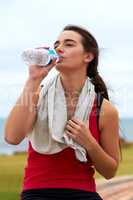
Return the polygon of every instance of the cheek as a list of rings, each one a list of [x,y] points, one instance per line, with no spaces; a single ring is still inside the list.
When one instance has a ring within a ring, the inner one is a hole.
[[[78,61],[83,59],[83,52],[79,50],[75,50],[77,51],[70,51],[69,54],[71,58],[75,61],[78,60]]]
[[[78,63],[81,64],[82,64],[84,60],[83,61],[83,57],[81,53],[77,52],[74,52],[76,53],[72,55],[73,62],[77,63],[78,65]]]
[[[69,52],[71,56],[80,56],[81,55],[81,51],[77,50],[73,50]]]

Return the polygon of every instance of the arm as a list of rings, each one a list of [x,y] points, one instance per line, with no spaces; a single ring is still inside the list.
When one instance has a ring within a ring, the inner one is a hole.
[[[120,142],[119,129],[119,116],[118,112],[114,106],[110,104],[110,102],[104,99],[103,105],[101,111],[99,122],[99,127],[101,131],[101,135],[100,140],[101,146],[105,152],[110,157],[110,161],[109,166],[107,164],[107,168],[105,165],[105,176],[107,173],[107,178],[110,178],[114,176],[117,170],[119,164],[120,158],[120,147],[119,140]],[[101,172],[103,171],[101,170],[100,170]]]
[[[86,125],[82,122],[76,119],[73,119],[69,121],[66,127],[68,135],[81,145],[86,149],[95,167],[98,172],[107,179],[108,179],[112,178],[115,174],[117,170],[119,162],[119,154],[120,156],[119,147],[119,122],[118,113],[116,109],[110,103],[110,102],[104,99],[102,104],[99,121],[99,127],[101,132],[100,141],[100,146],[97,142],[88,129],[87,125]]]
[[[97,171],[103,176],[107,179],[113,178],[117,170],[119,164],[120,156],[119,158],[120,153],[119,142],[119,120],[118,113],[114,106],[111,105],[110,102],[104,99],[101,109],[99,121],[99,126],[101,133],[100,142],[100,146],[93,138],[91,141],[88,145],[88,148],[87,148],[89,155],[91,158]]]
[[[53,62],[49,65],[46,67],[40,67],[35,65],[29,66],[29,77],[26,83],[22,93],[18,99],[15,106],[12,109],[7,119],[5,127],[5,139],[7,143],[16,145],[19,144],[32,129],[36,119],[37,113],[36,106],[38,102],[39,94],[39,87],[41,82],[45,76],[47,76],[49,70],[54,66],[55,62],[55,60],[53,60]]]
[[[40,86],[37,84],[33,85],[31,80],[28,80],[26,84],[22,93],[18,99],[15,105],[12,109],[6,121],[5,130],[5,139],[7,143],[17,145],[15,144],[19,144],[25,137],[27,133],[31,131],[33,125],[36,118],[36,111],[35,107],[37,103],[39,94],[37,92],[37,88]]]

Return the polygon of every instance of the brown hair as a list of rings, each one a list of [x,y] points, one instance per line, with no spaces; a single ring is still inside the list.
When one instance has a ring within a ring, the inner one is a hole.
[[[105,98],[109,100],[109,97],[106,85],[103,80],[101,76],[99,74],[98,70],[99,52],[99,48],[96,40],[92,35],[90,32],[83,28],[78,26],[72,25],[68,25],[64,27],[63,31],[67,30],[74,31],[78,33],[82,36],[82,43],[85,50],[85,51],[92,52],[94,56],[94,58],[88,65],[87,71],[87,75],[91,80],[95,87],[95,92],[99,94],[99,93]]]

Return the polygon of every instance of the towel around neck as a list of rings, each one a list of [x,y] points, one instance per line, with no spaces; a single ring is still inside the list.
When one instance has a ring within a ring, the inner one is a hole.
[[[67,107],[66,103],[65,92],[62,85],[59,74],[58,73],[55,77],[47,81],[41,91],[38,103],[38,108],[37,119],[34,125],[33,129],[31,133],[29,133],[28,137],[32,145],[33,149],[39,153],[46,154],[52,154],[57,153],[68,147],[73,148],[75,152],[76,158],[82,162],[87,162],[86,150],[82,146],[77,143],[65,133],[65,128],[67,121]],[[74,117],[88,124],[89,129],[89,118],[95,98],[95,93],[94,86],[91,82],[89,78],[87,78],[81,91],[78,100],[75,112]]]

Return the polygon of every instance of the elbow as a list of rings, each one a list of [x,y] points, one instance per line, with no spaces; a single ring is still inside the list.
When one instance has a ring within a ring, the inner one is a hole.
[[[16,134],[11,131],[12,130],[9,131],[5,130],[5,133],[4,138],[5,142],[12,145],[17,145],[21,143],[19,142],[23,141],[21,139],[16,137]]]
[[[23,130],[18,129],[18,130],[13,128],[13,126],[11,127],[12,126],[7,127],[9,126],[5,126],[5,130],[4,139],[6,143],[13,145],[19,145],[25,137],[26,135],[25,131]]]
[[[9,136],[5,136],[4,138],[5,142],[12,145],[16,145],[20,144],[21,141],[16,140],[18,139],[7,137]]]
[[[114,178],[116,174],[118,168],[118,164],[117,164],[112,168],[114,169],[109,170],[108,173],[104,175],[105,179],[109,180],[110,179]]]
[[[115,177],[116,173],[115,171],[115,173],[111,173],[104,176],[106,180],[113,179],[111,178]]]

